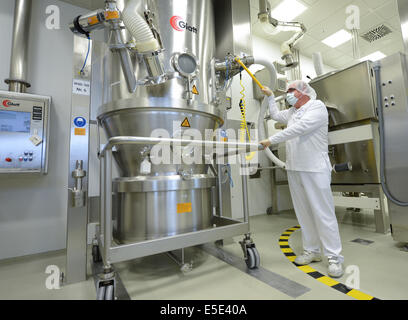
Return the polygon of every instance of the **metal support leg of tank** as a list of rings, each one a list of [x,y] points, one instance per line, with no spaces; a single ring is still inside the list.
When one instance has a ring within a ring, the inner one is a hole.
[[[271,190],[272,202],[272,206],[267,209],[267,214],[270,215],[274,214],[277,215],[279,214],[278,207],[278,201],[276,179],[276,170],[271,170],[270,176],[271,176],[272,185]]]
[[[374,192],[372,196],[379,199],[380,204],[380,208],[376,210],[374,210],[374,215],[375,221],[376,233],[388,234],[386,233],[390,232],[390,229],[389,217],[388,208],[388,204],[381,185],[378,185],[376,192]]]
[[[240,242],[240,244],[244,252],[244,256],[246,264],[249,269],[254,269],[260,267],[260,257],[258,252],[255,246],[255,244],[251,238],[251,234],[248,233],[244,235],[244,240]],[[243,168],[243,171],[241,171],[242,179],[243,205],[244,217],[244,222],[249,222],[249,213],[248,190],[248,169],[244,153],[241,157],[241,168]]]
[[[102,179],[104,183],[102,192],[103,204],[103,210],[101,215],[103,228],[103,248],[99,248],[103,261],[103,273],[99,274],[99,279],[97,283],[97,300],[114,300],[116,288],[115,273],[110,263],[110,249],[112,241],[112,150],[107,150],[106,154],[101,160],[103,164],[103,170]]]
[[[165,253],[178,265],[179,265],[180,269],[183,273],[187,273],[191,271],[192,271],[193,265],[193,261],[190,261],[190,263],[186,263],[185,260],[185,252],[183,247],[181,250],[181,258],[177,257],[177,255],[173,252],[169,252]]]

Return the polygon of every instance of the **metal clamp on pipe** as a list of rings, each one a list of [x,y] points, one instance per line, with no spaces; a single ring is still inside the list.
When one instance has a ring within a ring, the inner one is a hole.
[[[225,57],[225,61],[215,63],[214,66],[215,72],[219,73],[223,77],[226,81],[233,78],[236,75],[240,73],[243,67],[242,66],[243,64],[246,68],[254,64],[254,57],[252,56],[246,56],[238,59],[240,60],[242,64],[239,63],[236,59],[237,57],[231,54],[229,54]]]

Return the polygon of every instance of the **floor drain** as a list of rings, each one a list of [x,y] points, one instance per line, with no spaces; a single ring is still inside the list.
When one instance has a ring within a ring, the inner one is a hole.
[[[352,240],[351,242],[359,243],[360,244],[365,245],[369,245],[373,243],[374,243],[374,241],[362,239],[358,238],[359,239]]]

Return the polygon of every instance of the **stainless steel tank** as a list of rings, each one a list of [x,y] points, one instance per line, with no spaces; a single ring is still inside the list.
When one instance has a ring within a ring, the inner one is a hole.
[[[204,0],[152,0],[154,1],[139,1],[138,14],[150,16],[160,36],[163,48],[160,59],[154,58],[162,63],[166,75],[158,77],[149,77],[148,66],[144,57],[137,53],[132,54],[133,67],[139,85],[133,94],[128,91],[118,54],[114,53],[105,57],[104,104],[99,108],[98,118],[108,137],[123,136],[150,137],[153,130],[161,128],[167,130],[171,137],[178,137],[191,128],[197,129],[201,132],[203,139],[211,139],[205,136],[205,129],[217,129],[223,122],[219,109],[212,103],[211,70],[210,66],[215,52],[215,34],[212,1]],[[114,239],[120,243],[127,243],[190,232],[211,227],[212,208],[211,201],[211,190],[215,183],[215,178],[207,174],[208,166],[204,164],[168,164],[152,165],[150,174],[142,174],[140,170],[142,161],[149,157],[149,146],[118,146],[113,154],[119,168],[120,177],[114,180]],[[187,117],[190,127],[181,125]],[[124,34],[126,40],[131,41],[129,34]]]

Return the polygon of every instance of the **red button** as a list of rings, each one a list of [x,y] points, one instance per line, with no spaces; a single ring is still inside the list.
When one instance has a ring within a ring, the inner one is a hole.
[[[10,158],[6,158],[5,161],[8,162],[12,162],[12,159]]]

